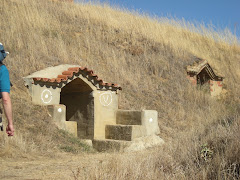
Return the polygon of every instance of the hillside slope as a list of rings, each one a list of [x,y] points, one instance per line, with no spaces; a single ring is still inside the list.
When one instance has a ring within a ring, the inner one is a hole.
[[[202,33],[196,32],[196,28],[192,26],[184,26],[178,21],[163,19],[157,20],[109,7],[89,4],[57,3],[45,0],[3,0],[0,10],[0,41],[10,53],[5,62],[10,72],[11,80],[14,85],[11,92],[14,109],[14,119],[17,132],[15,137],[11,139],[1,136],[1,148],[5,150],[0,155],[2,157],[20,157],[29,154],[42,154],[56,152],[69,148],[75,152],[81,153],[86,147],[75,139],[69,142],[67,134],[58,130],[50,121],[46,108],[32,105],[30,97],[23,83],[22,77],[47,67],[62,64],[76,64],[90,68],[103,79],[108,82],[113,82],[121,85],[123,89],[120,95],[120,108],[129,109],[154,109],[158,111],[159,115],[160,136],[164,138],[167,144],[162,155],[156,153],[152,155],[162,157],[167,155],[170,159],[164,159],[167,170],[156,173],[156,177],[177,177],[182,173],[185,178],[194,173],[199,178],[209,178],[219,176],[239,176],[239,172],[235,171],[240,162],[239,158],[240,132],[239,128],[240,98],[240,85],[237,81],[240,77],[240,47],[235,38],[228,39],[215,32],[210,32],[205,28],[201,29]],[[186,78],[186,66],[192,62],[194,56],[200,57],[207,60],[216,71],[225,77],[224,86],[228,93],[220,100],[212,98],[204,90],[193,87]],[[207,166],[201,160],[201,146],[206,143],[208,149],[214,149],[214,154]],[[160,169],[161,158],[155,158],[151,166]],[[110,162],[106,168],[112,167]],[[171,174],[177,169],[176,174]]]

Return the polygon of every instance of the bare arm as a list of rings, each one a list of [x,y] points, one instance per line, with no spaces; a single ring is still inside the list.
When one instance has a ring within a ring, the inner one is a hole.
[[[6,128],[6,133],[7,131],[8,136],[13,136],[14,134],[13,120],[12,111],[12,107],[10,95],[8,92],[2,92],[2,98],[4,111],[8,122],[8,124]]]

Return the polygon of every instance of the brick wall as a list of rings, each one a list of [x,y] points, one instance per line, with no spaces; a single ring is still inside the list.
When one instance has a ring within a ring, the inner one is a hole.
[[[197,77],[195,76],[187,75],[187,77],[191,82],[193,85],[197,85]]]
[[[210,80],[210,90],[211,96],[216,96],[220,95],[222,91],[223,81],[218,81]]]

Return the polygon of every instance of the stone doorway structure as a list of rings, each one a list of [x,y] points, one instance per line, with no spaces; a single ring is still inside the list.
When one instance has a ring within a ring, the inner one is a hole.
[[[195,62],[191,65],[187,66],[187,75],[188,79],[193,83],[191,84],[203,86],[204,85],[209,84],[209,89],[211,96],[218,96],[220,95],[222,91],[223,81],[223,77],[219,76],[216,75],[212,68],[207,61],[199,58],[197,58],[193,61]]]
[[[122,110],[118,109],[118,92],[123,89],[119,85],[105,82],[101,79],[88,68],[75,65],[58,65],[60,66],[50,67],[42,70],[25,77],[24,76],[25,85],[28,89],[32,98],[32,102],[35,104],[47,106],[50,115],[55,123],[59,128],[67,131],[77,137],[83,139],[92,140],[93,147],[100,151],[104,151],[110,149],[119,151],[128,148],[133,149],[136,147],[140,148],[158,145],[163,143],[163,141],[160,137],[156,136],[159,132],[158,121],[158,115],[157,111],[151,110],[134,111],[132,110]]]
[[[43,105],[47,105],[51,114],[52,114],[54,120],[57,124],[59,128],[66,130],[79,137],[85,139],[105,139],[105,125],[110,124],[116,124],[116,114],[115,112],[118,108],[118,98],[117,94],[121,87],[116,84],[106,83],[89,69],[84,67],[69,65],[60,65],[53,67],[47,68],[32,74],[24,78],[25,84],[28,88],[34,104]]]

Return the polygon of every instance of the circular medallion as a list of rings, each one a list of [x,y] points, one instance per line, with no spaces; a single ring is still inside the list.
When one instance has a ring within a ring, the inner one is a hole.
[[[42,92],[41,97],[41,99],[43,103],[47,104],[51,102],[52,100],[52,92],[50,90],[46,89]]]
[[[112,94],[109,92],[104,92],[106,93],[102,93],[99,98],[100,99],[100,103],[104,106],[109,106],[112,102]]]

